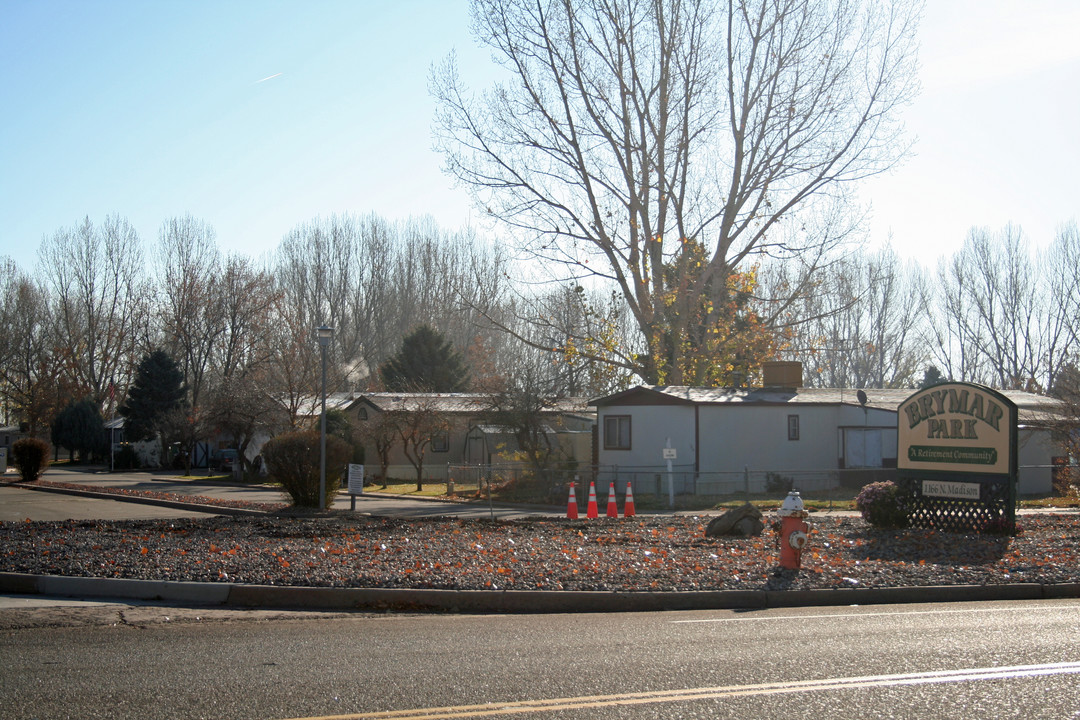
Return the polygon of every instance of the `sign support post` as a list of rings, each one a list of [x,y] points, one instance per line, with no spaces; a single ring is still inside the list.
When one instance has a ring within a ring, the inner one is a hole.
[[[666,444],[662,452],[663,457],[666,461],[667,469],[669,497],[669,508],[674,509],[675,505],[674,494],[674,484],[672,462],[677,456],[677,450],[671,447],[671,440],[669,436],[666,440]]]

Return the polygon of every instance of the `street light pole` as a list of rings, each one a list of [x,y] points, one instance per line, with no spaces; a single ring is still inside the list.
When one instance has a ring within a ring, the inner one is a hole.
[[[324,325],[316,329],[321,352],[322,376],[320,434],[320,494],[319,501],[321,510],[325,509],[326,505],[326,383],[326,352],[333,333],[333,328]]]

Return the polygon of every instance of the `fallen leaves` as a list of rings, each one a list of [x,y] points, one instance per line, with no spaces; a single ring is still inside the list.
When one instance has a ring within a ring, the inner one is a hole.
[[[771,530],[756,538],[705,538],[699,518],[654,517],[591,521],[529,520],[510,522],[443,520],[395,520],[341,516],[326,518],[249,517],[160,521],[0,524],[0,571],[106,576],[246,583],[356,587],[415,587],[456,589],[677,590],[842,587],[876,587],[925,584],[1080,581],[1077,545],[1080,523],[1076,516],[1025,517],[1025,534],[1015,538],[939,533],[927,530],[886,531],[873,529],[858,519],[828,519],[815,522],[801,572],[778,572],[777,536]]]

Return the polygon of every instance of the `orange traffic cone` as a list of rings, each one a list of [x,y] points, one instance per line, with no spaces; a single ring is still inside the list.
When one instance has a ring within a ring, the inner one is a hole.
[[[579,519],[575,490],[575,486],[571,483],[570,488],[567,512],[567,519]]]
[[[590,482],[590,489],[587,507],[586,517],[592,519],[598,518],[598,509],[597,500],[594,482]]]
[[[609,490],[606,514],[607,518],[617,518],[619,517],[616,500],[615,485],[612,481],[609,486]]]
[[[627,483],[626,494],[624,504],[624,510],[623,517],[630,517],[635,515],[635,508],[632,491],[632,486],[630,482]]]

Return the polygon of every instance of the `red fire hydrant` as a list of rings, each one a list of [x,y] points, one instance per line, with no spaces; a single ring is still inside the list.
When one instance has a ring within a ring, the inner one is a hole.
[[[793,489],[785,499],[778,513],[781,519],[780,557],[781,567],[788,569],[799,569],[801,565],[801,554],[808,541],[809,526],[804,520],[808,515],[804,508],[803,502],[798,492]]]

